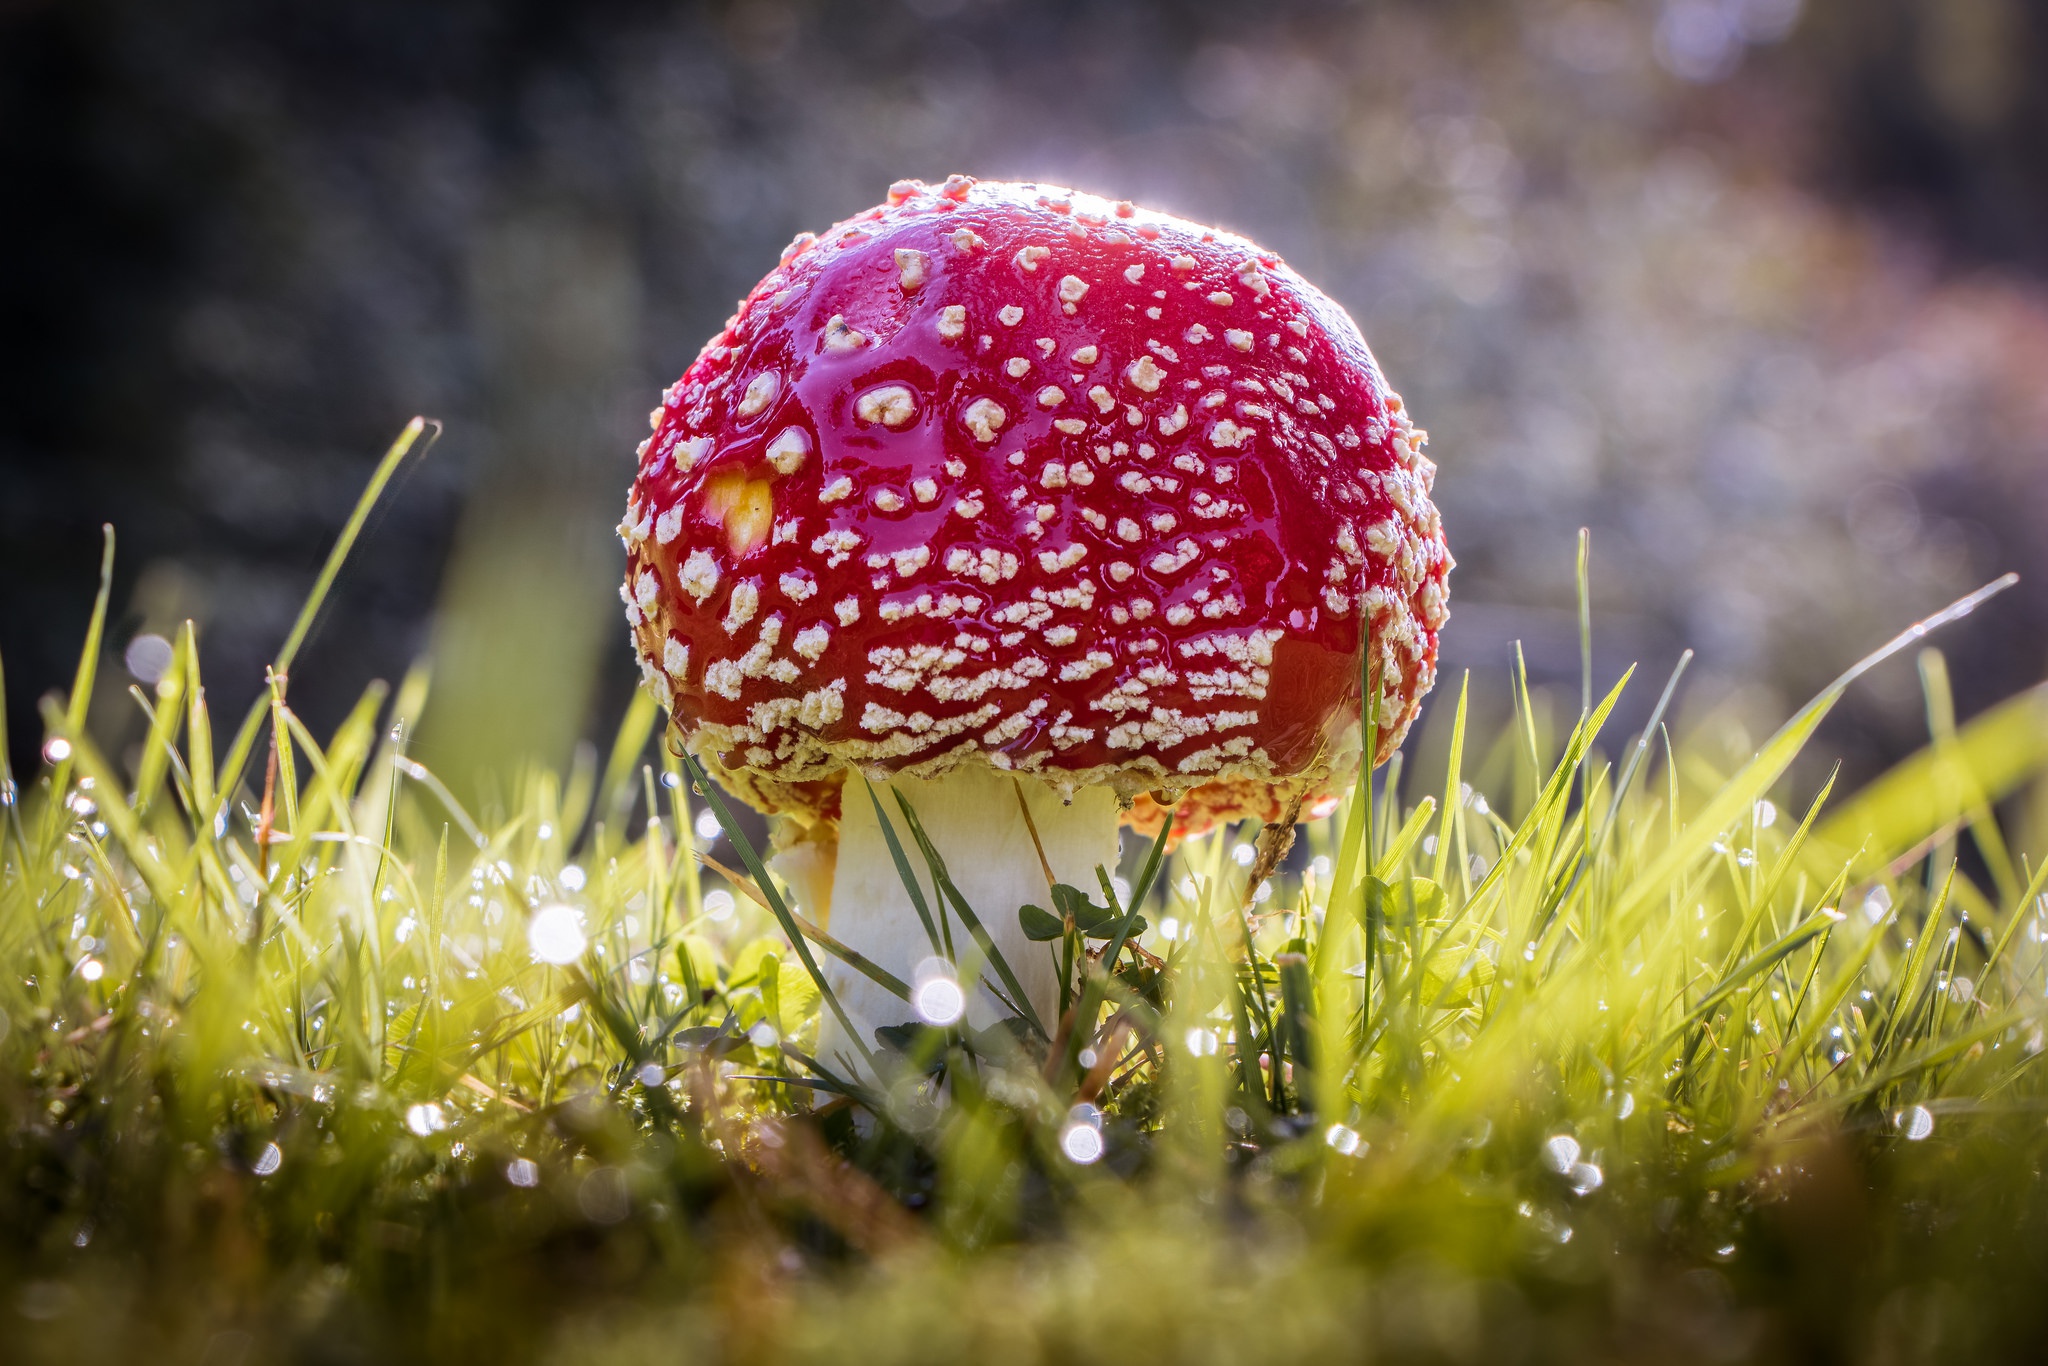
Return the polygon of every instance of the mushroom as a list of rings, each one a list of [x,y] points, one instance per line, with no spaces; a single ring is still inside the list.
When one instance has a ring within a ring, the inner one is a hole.
[[[1378,679],[1376,764],[1396,748],[1433,682],[1450,568],[1422,441],[1347,313],[1268,252],[1233,234],[1065,189],[952,177],[939,187],[900,181],[886,202],[816,235],[800,235],[655,409],[621,531],[630,559],[623,597],[647,685],[669,710],[677,738],[744,800],[775,817],[779,865],[814,920],[906,982],[931,954],[860,777],[903,793],[1048,1027],[1058,992],[1052,956],[1020,931],[1019,906],[1046,901],[1046,873],[1083,888],[1116,859],[1120,820],[1155,829],[1169,806],[1183,834],[1250,815],[1271,823],[1326,809],[1360,762],[1362,676]],[[910,1009],[868,979],[834,962],[827,975],[861,1030],[903,1022]],[[1006,1015],[991,990],[968,1001],[970,1025]],[[825,1057],[847,1046],[828,1021]]]

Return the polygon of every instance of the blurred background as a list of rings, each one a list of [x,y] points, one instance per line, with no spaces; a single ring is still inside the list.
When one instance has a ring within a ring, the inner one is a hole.
[[[272,5],[255,0],[9,0],[0,9],[0,646],[15,753],[38,744],[37,695],[67,683],[90,611],[104,521],[121,534],[105,689],[152,665],[133,641],[196,620],[215,708],[245,706],[380,452],[414,412],[444,419],[447,434],[386,501],[295,672],[293,700],[323,734],[370,680],[434,658],[421,746],[462,791],[480,754],[561,762],[580,736],[606,734],[632,685],[613,534],[648,409],[791,236],[879,202],[892,179],[957,172],[1068,183],[1226,225],[1262,240],[1349,307],[1431,436],[1456,570],[1444,662],[1499,684],[1521,639],[1533,674],[1577,696],[1574,531],[1591,527],[1598,674],[1643,662],[1638,716],[1681,647],[1698,649],[1692,691],[1774,719],[1899,627],[2009,568],[2023,587],[1944,638],[1965,716],[2048,672],[2048,6],[2021,0],[1209,0],[900,0]],[[1908,661],[1859,686],[1823,741],[1861,777],[1924,739],[1919,684]]]

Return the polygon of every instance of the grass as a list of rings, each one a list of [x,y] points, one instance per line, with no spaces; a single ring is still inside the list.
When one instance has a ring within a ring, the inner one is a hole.
[[[97,751],[86,706],[102,650],[105,580],[71,694],[48,702],[42,755],[0,755],[0,1341],[9,1360],[619,1361],[1862,1360],[2018,1359],[2048,1338],[2044,1082],[2044,872],[1999,822],[2048,766],[2048,701],[2037,691],[1957,728],[1940,654],[1922,649],[1931,747],[1858,795],[1791,789],[1793,762],[1866,660],[1759,746],[1669,733],[1675,677],[1640,735],[1606,731],[1623,680],[1555,740],[1525,685],[1501,734],[1476,734],[1460,691],[1443,770],[1415,774],[1400,756],[1282,858],[1285,831],[1227,830],[1174,849],[1138,840],[1094,888],[1053,891],[1036,923],[1069,969],[1061,1019],[972,1034],[906,1019],[860,1064],[812,1058],[829,937],[800,918],[718,796],[655,738],[653,705],[635,702],[605,764],[520,775],[506,811],[470,814],[406,751],[428,678],[372,687],[333,735],[312,736],[290,708],[288,669],[368,508],[421,431],[394,446],[273,671],[268,694],[219,752],[189,628],[155,688],[131,690],[150,731],[131,768]],[[914,900],[970,991],[1010,975],[973,926],[1020,908],[966,906],[923,840],[912,808],[877,788]],[[1934,619],[1872,657],[1914,648]]]

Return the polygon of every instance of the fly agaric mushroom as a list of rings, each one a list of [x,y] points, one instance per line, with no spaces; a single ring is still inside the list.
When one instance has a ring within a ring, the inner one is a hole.
[[[1450,566],[1418,431],[1344,310],[1251,241],[1176,218],[1054,187],[951,178],[938,188],[900,181],[885,204],[794,242],[654,411],[621,532],[630,557],[623,597],[648,686],[670,710],[679,739],[746,801],[776,817],[780,865],[831,933],[907,981],[930,950],[854,770],[905,793],[1043,1019],[1057,992],[1051,956],[1021,936],[1018,906],[1045,899],[1044,869],[1018,806],[1023,795],[1052,874],[1082,888],[1116,858],[1119,819],[1152,824],[1179,798],[1182,829],[1327,805],[1361,759],[1361,649],[1375,652],[1378,763],[1396,748],[1432,684]],[[901,1022],[908,1010],[865,977],[832,964],[833,987],[862,1029]],[[969,1003],[977,1024],[999,1013],[984,997]]]

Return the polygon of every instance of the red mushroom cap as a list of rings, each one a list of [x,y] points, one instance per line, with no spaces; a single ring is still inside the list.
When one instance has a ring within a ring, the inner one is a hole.
[[[1397,745],[1432,683],[1450,566],[1422,442],[1347,313],[1268,252],[1231,234],[1060,188],[952,178],[939,188],[899,182],[885,204],[793,244],[655,409],[622,531],[630,556],[624,599],[648,682],[693,750],[715,758],[751,802],[801,816],[832,813],[845,766],[933,775],[965,761],[1036,775],[1063,788],[1112,783],[1124,799],[1210,787],[1189,809],[1205,823],[1270,808],[1276,792],[1324,795],[1358,762],[1361,640],[1368,625],[1380,662],[1380,759]]]

